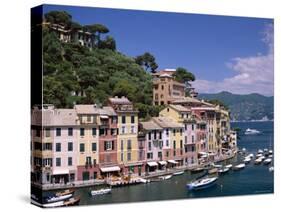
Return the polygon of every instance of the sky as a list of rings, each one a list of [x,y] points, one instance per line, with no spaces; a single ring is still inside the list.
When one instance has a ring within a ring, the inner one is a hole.
[[[274,92],[274,56],[273,19],[206,15],[193,14],[129,10],[108,9],[100,8],[45,5],[44,9],[44,13],[52,10],[63,10],[71,14],[73,20],[83,25],[89,24],[100,23],[108,27],[110,30],[109,34],[115,38],[117,45],[117,50],[129,56],[134,57],[148,51],[155,56],[158,66],[158,70],[170,68],[184,67],[195,75],[196,79],[192,84],[199,93],[216,93],[222,91],[227,91],[238,94],[258,93],[268,96],[272,96]]]

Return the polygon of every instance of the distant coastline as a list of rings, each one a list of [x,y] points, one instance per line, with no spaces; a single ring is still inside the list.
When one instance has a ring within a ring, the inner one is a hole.
[[[275,120],[273,119],[269,120],[265,120],[261,119],[262,120],[233,120],[229,121],[232,123],[243,122],[272,122]]]

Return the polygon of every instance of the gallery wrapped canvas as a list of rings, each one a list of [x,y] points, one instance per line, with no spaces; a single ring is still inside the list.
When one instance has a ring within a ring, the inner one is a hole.
[[[41,5],[31,9],[31,204],[46,208],[79,205],[94,205],[98,204],[180,199],[273,193],[274,152],[273,131],[273,97],[274,57],[273,20],[269,19],[130,10],[54,5]]]

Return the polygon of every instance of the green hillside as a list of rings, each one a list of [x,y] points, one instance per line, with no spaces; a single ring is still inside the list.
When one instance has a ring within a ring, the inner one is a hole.
[[[218,93],[214,94],[199,94],[199,98],[206,100],[212,100],[216,99],[221,101],[230,109],[231,113],[231,118],[234,120],[259,120],[265,117],[269,119],[273,119],[273,97],[267,97],[256,93],[245,95],[231,94],[233,93],[223,91],[223,92]]]

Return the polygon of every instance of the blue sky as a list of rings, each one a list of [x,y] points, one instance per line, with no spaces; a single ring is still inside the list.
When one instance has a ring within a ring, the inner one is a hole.
[[[273,95],[273,63],[273,58],[263,58],[273,54],[270,49],[270,45],[273,44],[273,33],[267,28],[273,28],[273,20],[271,19],[217,16],[160,12],[108,9],[85,7],[77,7],[49,5],[43,8],[45,13],[51,10],[64,10],[70,13],[74,21],[84,24],[102,23],[110,29],[110,33],[116,40],[118,50],[132,57],[136,56],[148,51],[154,55],[159,66],[159,69],[170,68],[184,67],[193,72],[198,80],[193,84],[199,92],[204,92],[211,93],[225,90],[236,93],[251,93],[255,92],[267,95]],[[265,68],[270,69],[265,72],[271,72],[270,79],[265,80],[261,79],[253,80],[248,80]],[[271,40],[265,42],[265,36],[272,36]],[[232,80],[237,81],[237,84],[233,84]],[[257,69],[255,74],[253,69]],[[262,65],[259,61],[263,61]],[[253,87],[251,83],[256,85]]]

